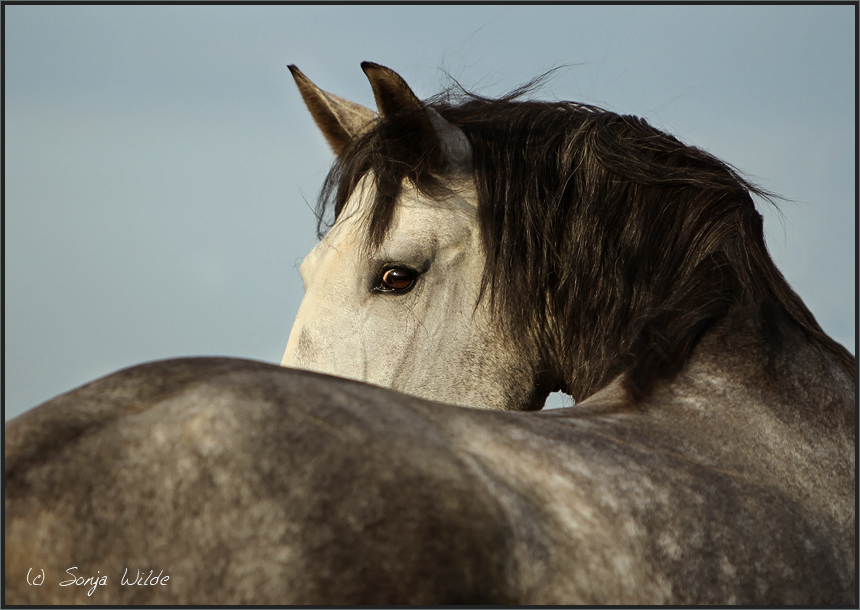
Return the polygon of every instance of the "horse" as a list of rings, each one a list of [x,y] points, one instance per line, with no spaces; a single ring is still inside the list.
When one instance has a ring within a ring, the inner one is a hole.
[[[522,100],[523,89],[496,100],[450,90],[423,102],[391,68],[365,62],[378,113],[322,90],[290,65],[301,95],[337,158],[319,197],[321,240],[300,267],[306,291],[280,367],[249,360],[201,358],[158,361],[123,370],[55,398],[5,424],[5,603],[312,604],[856,604],[855,357],[825,334],[769,258],[753,196],[767,197],[730,166],[638,119],[577,103]],[[575,397],[575,407],[541,412],[546,395],[560,389]]]

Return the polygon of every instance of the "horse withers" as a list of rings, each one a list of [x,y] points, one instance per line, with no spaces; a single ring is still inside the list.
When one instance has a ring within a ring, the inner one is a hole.
[[[6,424],[6,603],[151,603],[394,604],[709,603],[856,604],[854,358],[824,333],[769,259],[751,195],[762,194],[722,162],[636,119],[577,104],[444,95],[422,103],[396,72],[365,62],[378,113],[321,90],[290,67],[309,110],[338,157],[321,195],[321,217],[330,204],[335,223],[301,267],[306,291],[283,362],[307,371],[227,358],[162,361],[127,369],[65,394]],[[536,413],[547,394],[561,388],[577,400],[576,408]]]

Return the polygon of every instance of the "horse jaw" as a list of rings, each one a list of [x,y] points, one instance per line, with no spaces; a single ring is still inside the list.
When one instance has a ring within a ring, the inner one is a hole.
[[[546,396],[535,389],[535,374],[529,363],[537,360],[504,338],[491,318],[487,299],[478,300],[484,257],[477,224],[474,192],[469,185],[445,200],[428,200],[406,185],[384,244],[368,258],[364,253],[365,225],[361,211],[367,207],[362,200],[371,194],[367,177],[329,233],[306,258],[301,268],[306,293],[290,335],[282,365],[351,378],[441,402],[490,409],[540,409]],[[380,294],[371,291],[380,268],[395,261],[422,271],[412,291],[404,294]]]

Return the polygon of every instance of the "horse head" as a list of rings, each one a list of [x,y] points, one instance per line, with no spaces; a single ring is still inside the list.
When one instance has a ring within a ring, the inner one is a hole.
[[[385,67],[366,62],[362,66],[371,83],[379,114],[317,88],[294,65],[290,68],[310,111],[340,161],[330,180],[343,180],[350,195],[338,206],[336,223],[300,265],[306,293],[288,343],[282,364],[360,380],[448,403],[490,408],[539,409],[552,388],[542,381],[536,346],[509,339],[492,314],[489,301],[481,298],[485,257],[478,223],[477,198],[472,178],[471,145],[462,130],[452,125],[430,106],[422,103],[398,74]]]

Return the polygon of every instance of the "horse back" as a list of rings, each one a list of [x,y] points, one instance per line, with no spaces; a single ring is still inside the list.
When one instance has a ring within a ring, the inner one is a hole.
[[[434,427],[395,408],[377,409],[383,395],[408,402],[411,398],[355,382],[248,361],[225,359],[187,359],[156,362],[122,371],[61,396],[6,424],[5,488],[6,603],[198,604],[207,603],[462,603],[511,601],[503,587],[507,538],[502,534],[502,511],[490,494],[476,489],[465,468]],[[166,585],[136,586],[122,583],[136,573],[151,573],[169,575]],[[107,576],[107,582],[88,595],[89,586],[59,586],[74,577]],[[27,584],[43,569],[45,585]]]
[[[685,603],[842,603],[854,597],[854,560],[845,529],[796,489],[773,475],[779,463],[731,457],[744,443],[741,426],[705,429],[711,415],[701,410],[702,436],[691,442],[679,410],[668,416],[586,401],[575,409],[538,413],[489,412],[444,405],[352,381],[250,361],[226,359],[185,359],[156,362],[122,371],[55,399],[6,424],[5,505],[6,603],[198,604],[215,603],[324,604]],[[168,575],[168,583],[145,586],[122,584],[125,572]],[[74,576],[108,576],[90,595],[86,586],[59,586]],[[45,570],[43,586],[27,584],[30,570]],[[712,397],[711,409],[728,407]]]

